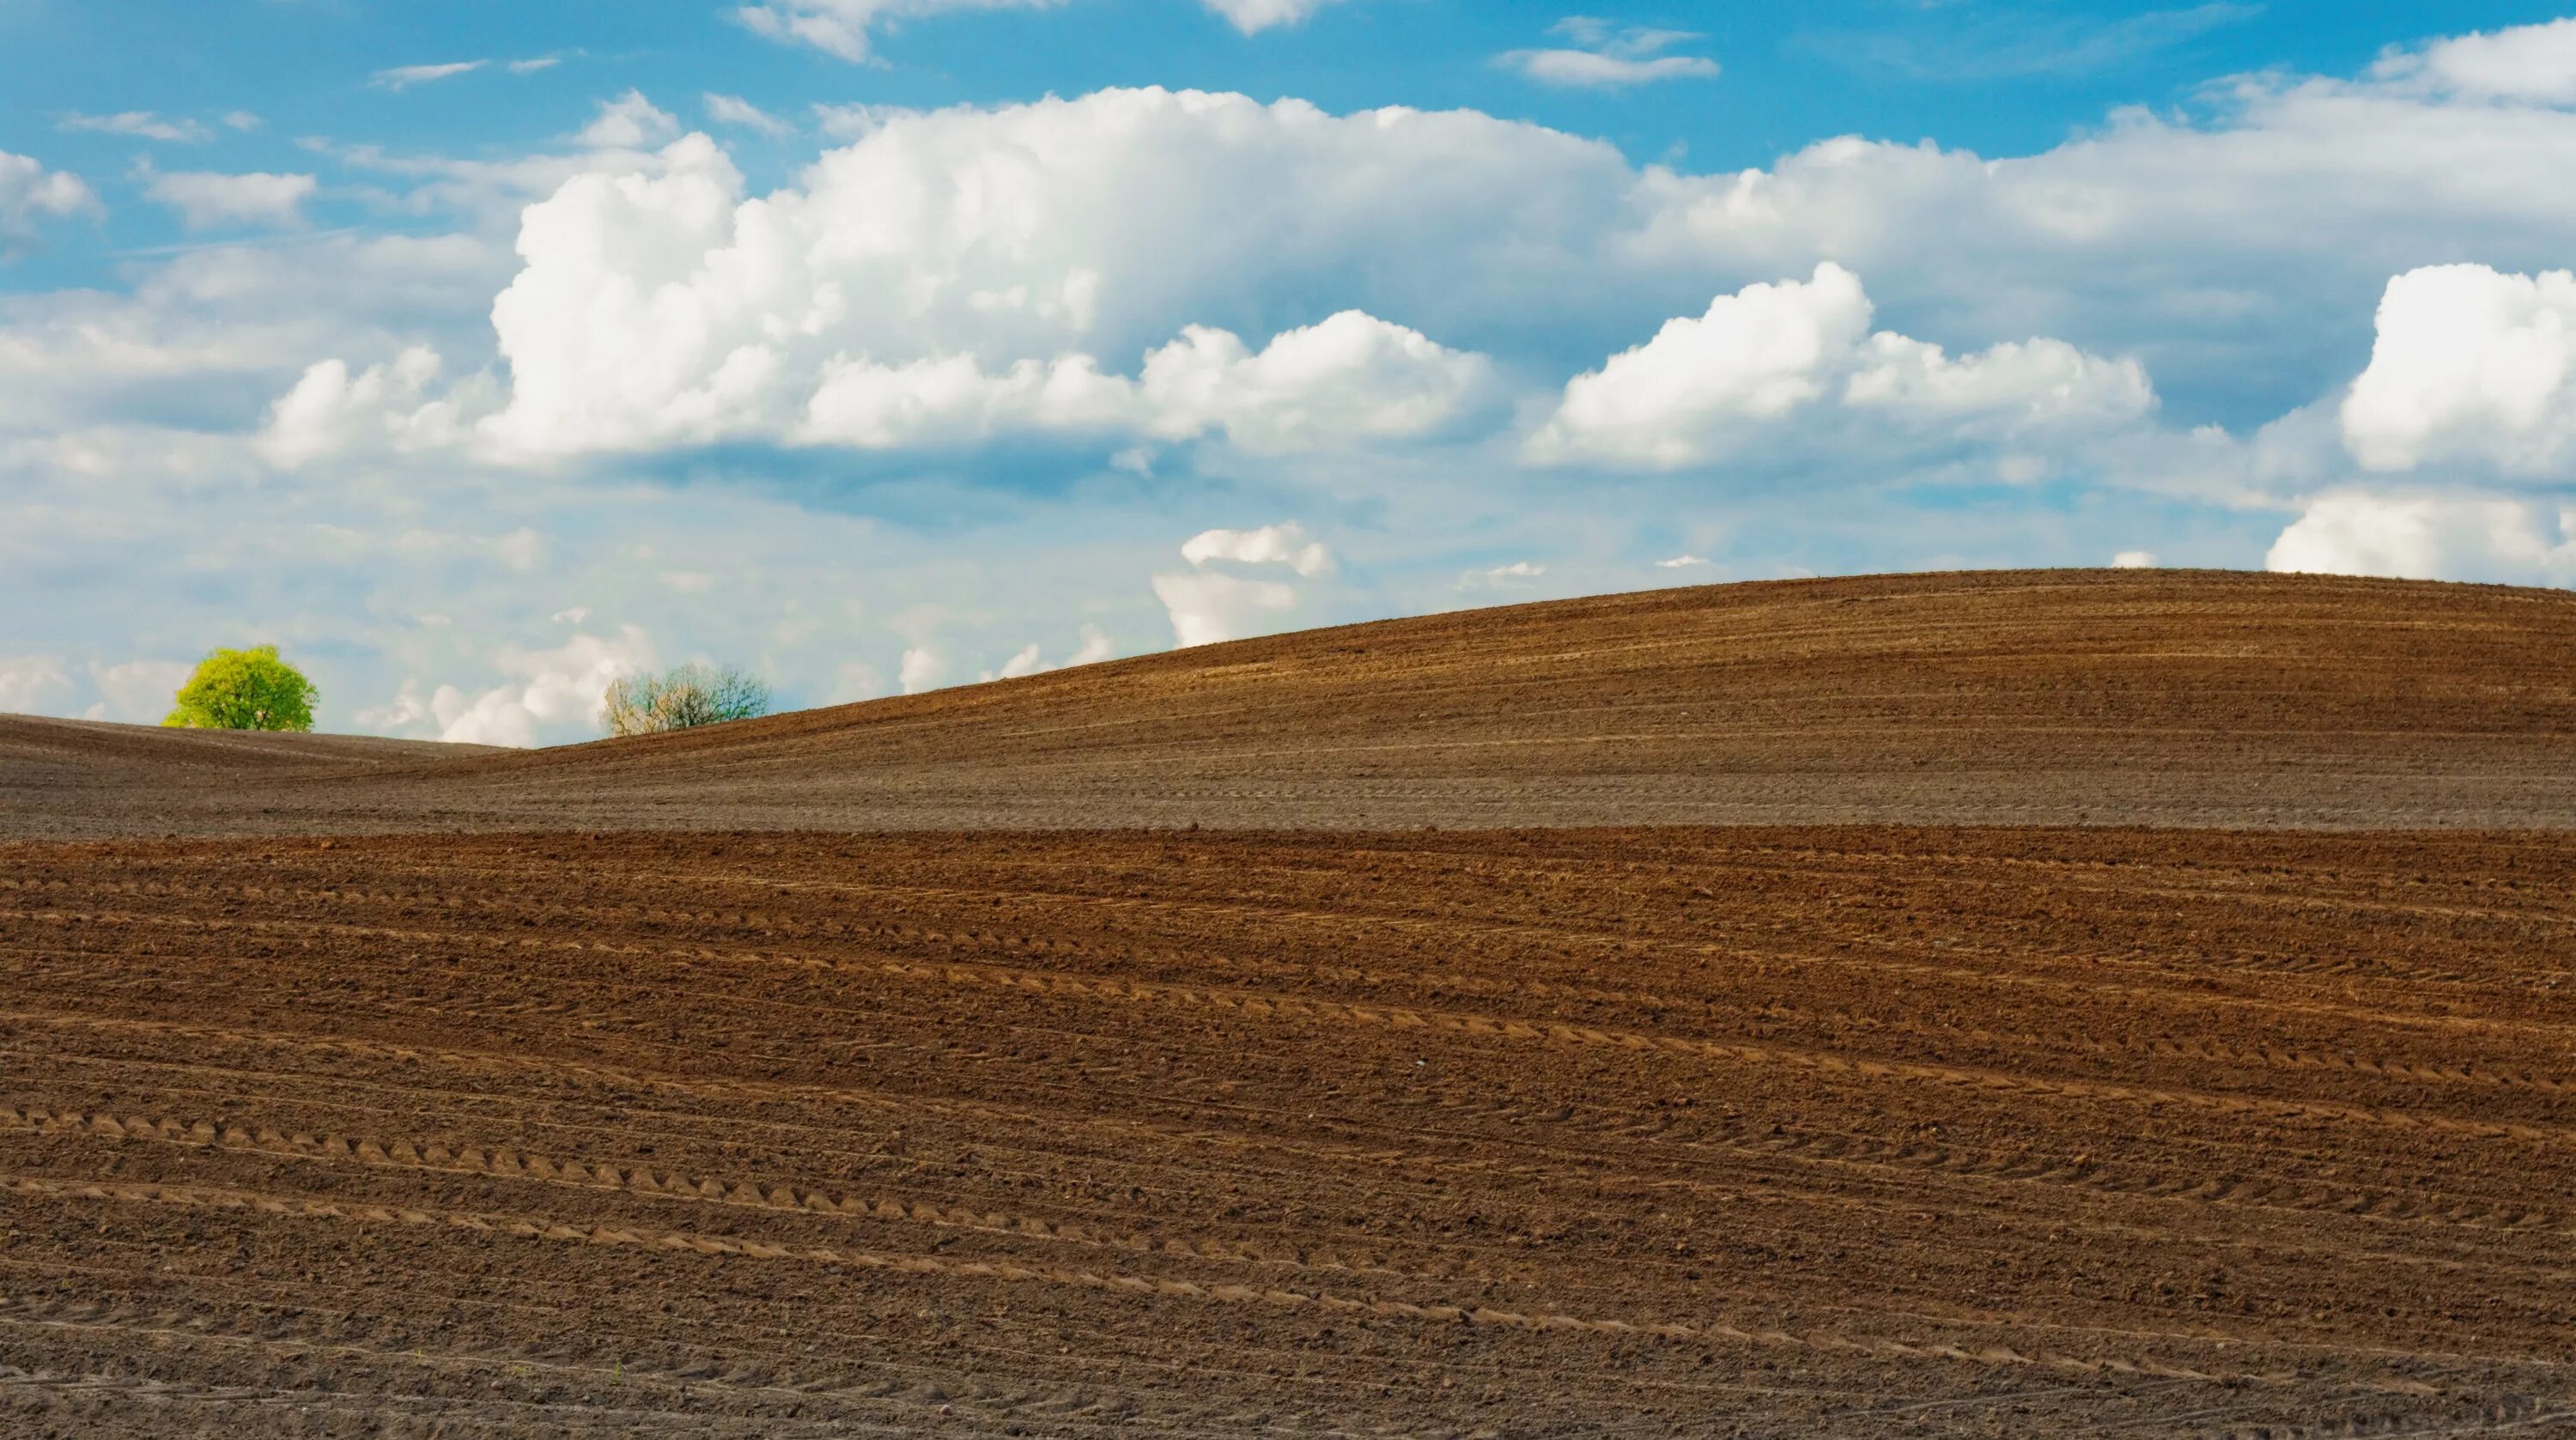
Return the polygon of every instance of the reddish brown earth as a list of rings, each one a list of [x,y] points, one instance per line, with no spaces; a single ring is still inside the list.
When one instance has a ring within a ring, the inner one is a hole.
[[[1254,828],[1760,823],[2102,823],[2279,827],[2576,827],[2576,592],[2220,572],[2060,571],[1877,577],[1703,587],[1470,612],[1254,640],[640,741],[439,760],[379,741],[173,743],[136,728],[0,719],[0,837],[520,829],[933,829],[1189,825]]]
[[[0,730],[0,834],[108,837],[0,840],[0,1436],[1687,1435],[2576,1435],[2576,830],[2566,829],[2570,605],[2535,592],[2217,577],[1986,576],[1679,592],[1302,636],[635,744],[498,758],[365,741],[182,735],[26,721]],[[2184,828],[1845,826],[1359,830],[1395,805],[1652,811],[1649,781],[1723,810],[1756,773],[1846,806],[2047,814],[2083,776]],[[1022,826],[1088,813],[1131,829],[931,832],[943,817],[983,815],[1002,773],[1019,774]],[[1342,829],[1148,832],[1179,798]],[[2271,805],[2320,829],[2205,829]],[[1791,654],[1818,698],[1788,724]],[[1716,703],[1736,729],[1682,725]]]
[[[1657,1434],[2430,1433],[2576,1417],[2576,839],[1870,829],[1381,836],[556,837],[23,848],[7,853],[0,1149],[2,1415],[9,1434],[394,1433]]]

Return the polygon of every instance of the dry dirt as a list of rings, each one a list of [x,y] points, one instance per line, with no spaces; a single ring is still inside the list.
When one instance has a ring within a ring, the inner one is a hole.
[[[1392,835],[572,836],[21,846],[1,851],[0,1430],[12,1435],[1699,1434],[2233,1435],[2567,1433],[2576,1407],[2576,836],[2238,834],[1877,828]]]
[[[1880,577],[1720,586],[1487,610],[1247,641],[673,736],[502,756],[343,740],[201,737],[182,743],[134,728],[0,719],[0,837],[566,828],[867,830],[1182,825],[1259,828],[1861,822],[2365,827],[2576,827],[2576,592],[2330,578],[2163,571],[2064,571]]]
[[[1665,592],[1285,637],[672,737],[540,753],[0,719],[0,1438],[1593,1435],[2576,1436],[2576,595],[2283,577],[2067,574],[1899,577]],[[1781,815],[1865,824],[1700,828],[1640,823]],[[1463,821],[1629,828],[1436,829]]]

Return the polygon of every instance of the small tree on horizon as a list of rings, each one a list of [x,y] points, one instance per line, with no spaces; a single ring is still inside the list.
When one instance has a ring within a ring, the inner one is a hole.
[[[772,697],[768,684],[738,667],[714,667],[691,663],[653,674],[621,678],[610,684],[603,705],[602,720],[612,737],[628,737],[754,718],[769,713]]]
[[[165,727],[310,733],[314,725],[312,707],[318,692],[304,675],[282,660],[274,645],[235,650],[221,648],[209,654],[175,696],[175,707],[162,723]]]

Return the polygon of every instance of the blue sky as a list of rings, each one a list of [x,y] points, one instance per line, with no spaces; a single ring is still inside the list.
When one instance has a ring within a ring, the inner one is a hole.
[[[1939,3],[1546,5],[1439,0],[761,0],[737,3],[0,2],[0,709],[150,721],[188,659],[212,645],[275,641],[317,674],[329,727],[525,744],[583,738],[608,677],[700,656],[755,666],[794,704],[819,704],[1306,624],[1661,584],[1957,565],[2200,564],[2576,583],[2576,25],[2536,5]]]

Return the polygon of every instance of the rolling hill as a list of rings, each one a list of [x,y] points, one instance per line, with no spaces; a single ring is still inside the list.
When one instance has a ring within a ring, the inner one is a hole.
[[[514,754],[351,740],[213,738],[117,727],[0,718],[0,834],[47,836],[517,829],[1347,828],[1820,822],[2075,823],[2343,828],[2576,824],[2576,594],[2550,590],[2224,572],[2060,571],[1943,574],[1720,585],[1463,612],[1269,637],[660,737]]]

